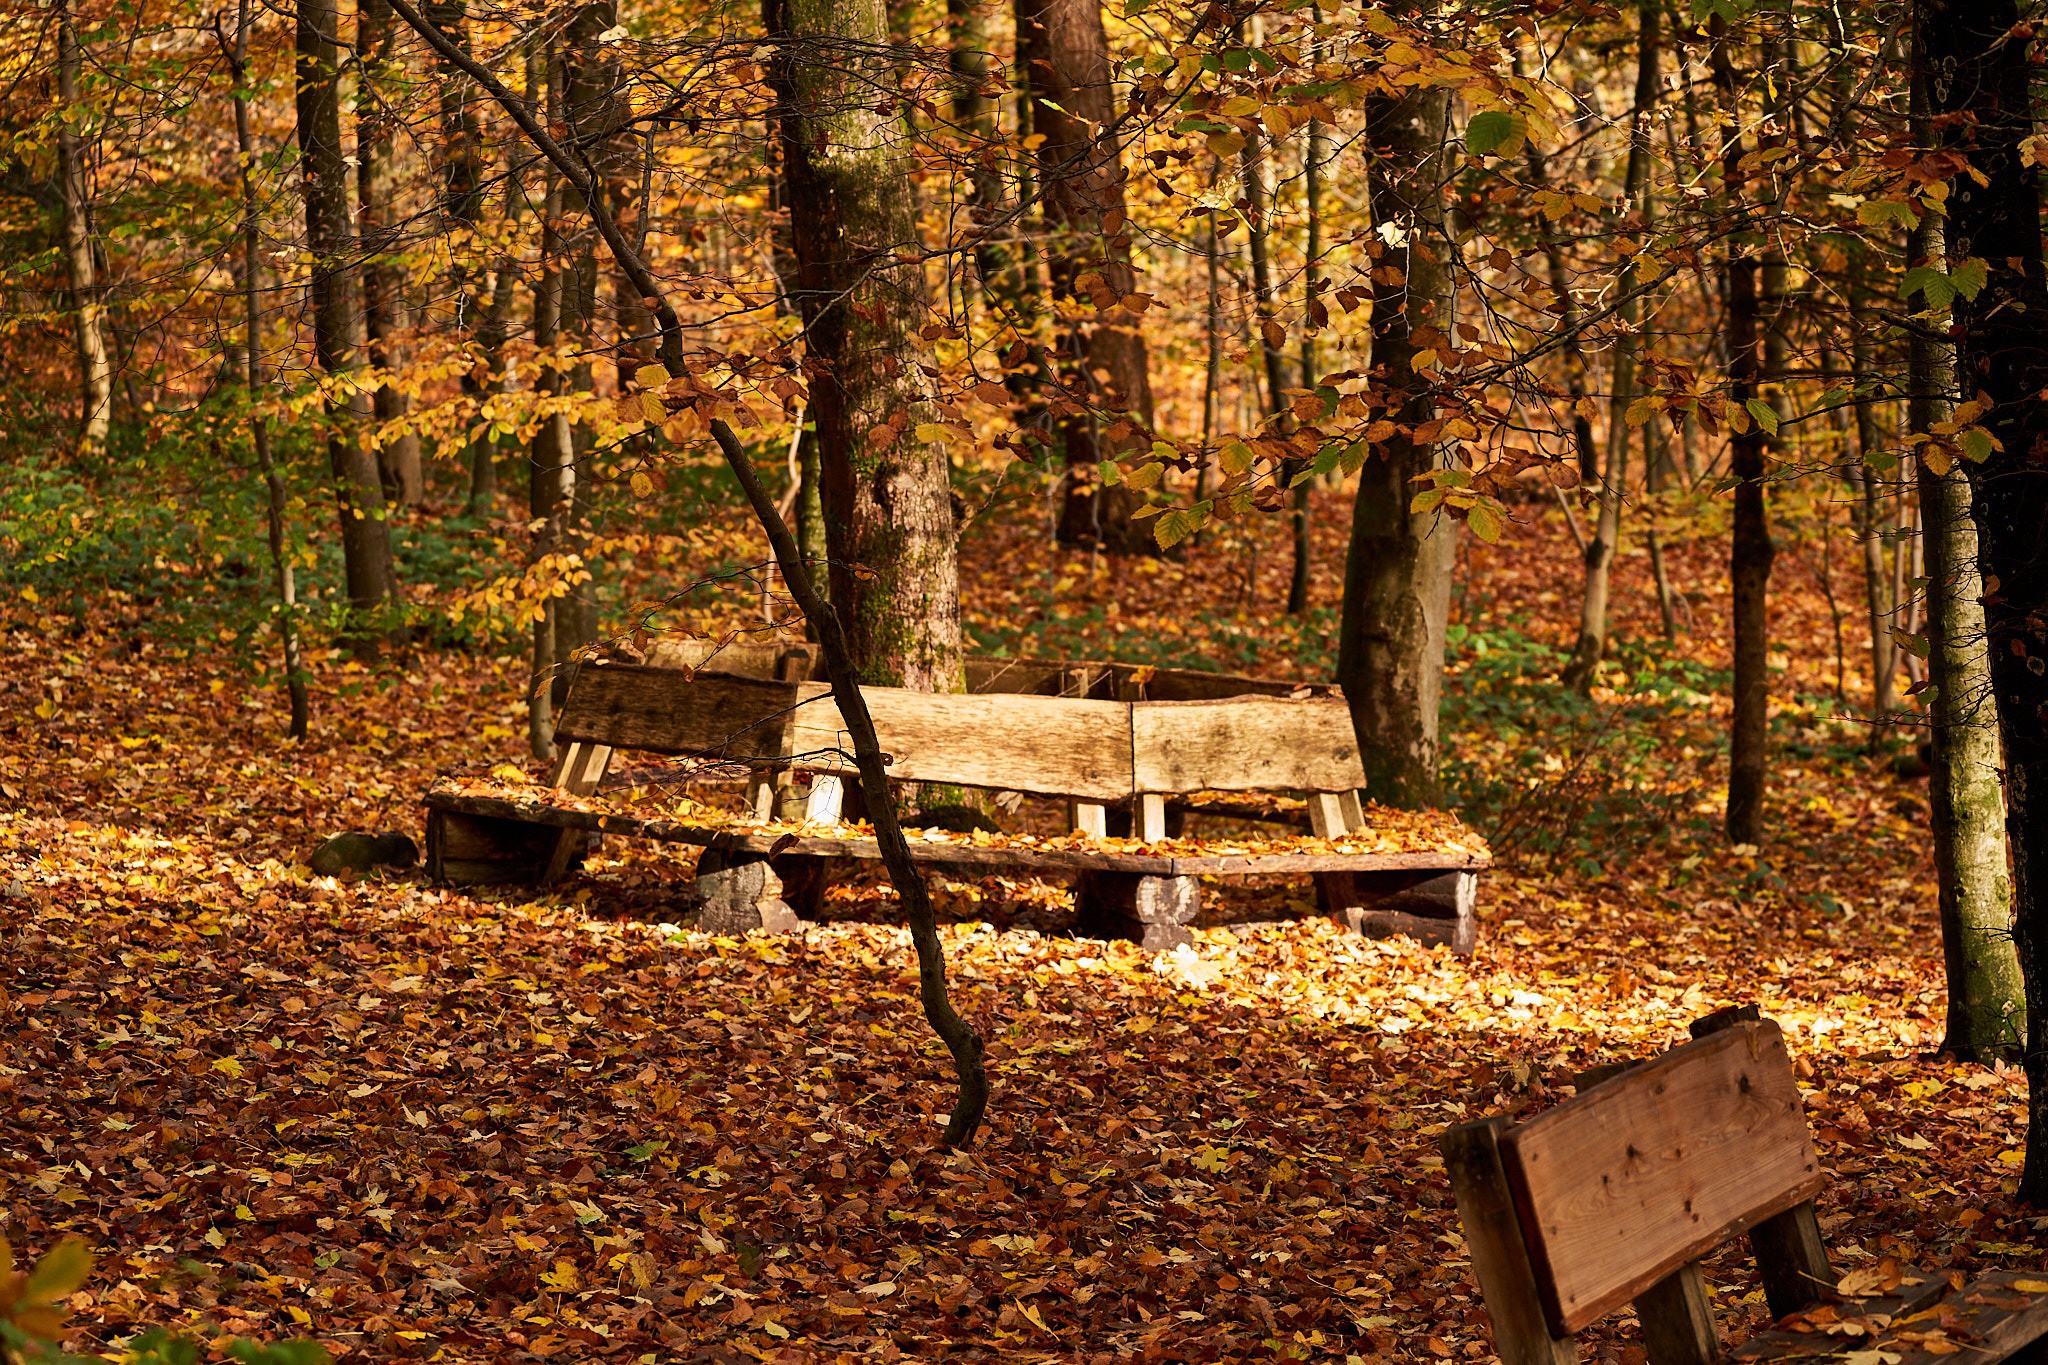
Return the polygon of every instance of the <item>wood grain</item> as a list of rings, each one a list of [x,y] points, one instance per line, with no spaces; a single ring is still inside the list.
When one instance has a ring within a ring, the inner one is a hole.
[[[1137,702],[1131,708],[1133,781],[1137,790],[1152,792],[1287,790],[1335,792],[1365,784],[1349,710],[1341,700],[1240,697],[1226,701]]]
[[[1454,1125],[1439,1140],[1471,1262],[1491,1320],[1497,1353],[1504,1365],[1570,1365],[1578,1359],[1576,1345],[1568,1335],[1553,1335],[1544,1319],[1525,1239],[1500,1157],[1499,1142],[1507,1120],[1495,1117]]]
[[[1813,1196],[1823,1183],[1781,1033],[1774,1022],[1745,1023],[1675,1049],[1511,1130],[1502,1141],[1503,1157],[1528,1237],[1548,1320],[1558,1334],[1574,1333],[1736,1235]]]
[[[892,688],[862,688],[892,777],[1096,801],[1123,800],[1131,794],[1130,708],[1114,702],[1017,695],[930,694]],[[793,766],[820,771],[852,771],[850,740],[825,684],[801,684],[790,741]]]
[[[820,686],[723,674],[620,664],[586,665],[579,669],[556,725],[556,739],[667,754],[716,757],[740,762],[779,758],[799,688]]]

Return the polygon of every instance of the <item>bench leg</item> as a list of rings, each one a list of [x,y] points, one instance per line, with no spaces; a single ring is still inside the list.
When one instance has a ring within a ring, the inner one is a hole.
[[[810,922],[819,918],[825,893],[845,860],[820,857],[785,854],[772,859],[773,869],[782,882],[781,898],[799,919]]]
[[[1186,926],[1195,919],[1200,903],[1199,883],[1195,877],[1162,877],[1127,873],[1091,872],[1083,873],[1076,887],[1076,934],[1083,937],[1130,940],[1157,952],[1193,940]]]
[[[703,932],[736,935],[758,930],[780,933],[794,932],[801,924],[794,910],[784,898],[784,882],[762,854],[731,854],[709,847],[699,856],[695,884],[702,903],[697,925]]]
[[[1338,872],[1316,874],[1319,897],[1328,911],[1355,931],[1371,937],[1409,936],[1428,946],[1445,945],[1461,956],[1470,955],[1476,947],[1477,930],[1476,907],[1477,873],[1453,872],[1416,881],[1401,874]]]

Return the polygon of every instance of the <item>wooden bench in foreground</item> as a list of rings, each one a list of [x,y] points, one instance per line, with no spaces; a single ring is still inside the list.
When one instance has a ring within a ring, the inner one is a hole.
[[[1249,694],[1190,701],[1141,701],[1000,692],[938,694],[866,687],[867,700],[895,779],[1011,792],[1066,801],[1072,837],[1060,847],[910,839],[914,857],[928,863],[1077,877],[1078,932],[1165,948],[1187,940],[1203,875],[1313,874],[1330,909],[1363,933],[1406,933],[1469,953],[1476,937],[1476,875],[1488,864],[1484,854],[1456,847],[1408,852],[1347,852],[1324,841],[1367,835],[1357,789],[1363,783],[1348,711],[1338,696]],[[853,764],[830,688],[791,668],[779,679],[639,665],[592,662],[579,667],[555,726],[559,755],[548,795],[481,794],[441,784],[428,793],[428,872],[443,880],[551,882],[566,873],[595,831],[699,845],[700,926],[710,930],[788,929],[815,912],[833,861],[878,858],[878,845],[839,821]],[[794,834],[593,809],[590,798],[620,750],[721,760],[757,774],[748,802],[763,822],[800,800],[804,826]],[[1168,838],[1167,801],[1185,793],[1304,793],[1316,838],[1310,847],[1188,853],[1184,843],[1157,852],[1108,839],[1112,809],[1128,810],[1131,838],[1151,845]],[[777,791],[796,775],[808,775],[808,792]]]
[[[1798,1087],[1779,1027],[1745,1006],[1694,1023],[1694,1041],[1627,1069],[1519,1125],[1495,1117],[1455,1126],[1440,1140],[1469,1251],[1504,1365],[1566,1365],[1579,1359],[1574,1334],[1633,1303],[1650,1365],[1709,1365],[1717,1361],[1800,1361],[1823,1365],[1932,1365],[1936,1360],[2001,1361],[2018,1357],[2048,1333],[2048,1279],[2000,1271],[1961,1286],[1946,1278],[1866,1272],[1839,1280],[1831,1267],[1812,1201],[1826,1185],[1806,1123]],[[1746,1233],[1776,1325],[1730,1350],[1720,1343],[1699,1261]]]

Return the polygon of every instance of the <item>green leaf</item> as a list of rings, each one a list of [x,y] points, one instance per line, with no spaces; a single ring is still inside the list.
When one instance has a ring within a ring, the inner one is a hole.
[[[1988,280],[1988,264],[1981,258],[1972,257],[1956,265],[1948,274],[1948,281],[1965,300],[1974,301]]]
[[[1973,463],[1982,464],[1999,447],[1997,442],[1986,428],[1973,425],[1961,432],[1958,439],[1963,455]]]
[[[1894,222],[1910,230],[1918,226],[1920,218],[1909,203],[1885,200],[1867,200],[1856,209],[1858,222],[1868,228],[1881,229]]]
[[[22,1291],[22,1301],[31,1304],[54,1304],[79,1288],[90,1274],[94,1259],[85,1238],[73,1236],[62,1240],[41,1259],[29,1275]]]
[[[1474,534],[1482,541],[1491,545],[1499,544],[1507,521],[1502,511],[1492,501],[1476,503],[1467,513],[1467,520]]]
[[[1419,491],[1411,500],[1410,513],[1416,515],[1435,510],[1444,500],[1448,493],[1447,489],[1440,487],[1434,487]]]
[[[1948,308],[1957,294],[1949,276],[1930,266],[1919,266],[1908,270],[1903,277],[1899,290],[1900,298],[1908,298],[1915,293],[1922,294],[1927,306],[1936,309]]]
[[[1526,131],[1526,121],[1517,116],[1500,110],[1486,110],[1474,115],[1468,120],[1465,139],[1468,152],[1478,157],[1498,152],[1511,153],[1517,149]]]
[[[642,1143],[627,1149],[627,1154],[637,1161],[645,1161],[661,1151],[667,1148],[669,1144],[666,1140],[656,1140]]]
[[[1160,482],[1164,472],[1163,464],[1156,462],[1149,462],[1139,466],[1125,475],[1123,482],[1129,487],[1136,490],[1144,490],[1152,488]]]
[[[1167,549],[1184,539],[1201,524],[1190,510],[1176,509],[1159,517],[1155,524],[1155,537],[1161,549]]]
[[[1750,398],[1744,405],[1745,409],[1755,420],[1757,425],[1768,434],[1776,436],[1780,427],[1780,418],[1770,404],[1759,398]]]

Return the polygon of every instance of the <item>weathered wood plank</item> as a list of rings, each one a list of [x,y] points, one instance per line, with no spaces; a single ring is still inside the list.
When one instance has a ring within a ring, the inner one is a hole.
[[[1220,701],[1141,702],[1131,705],[1133,783],[1138,790],[1164,792],[1280,790],[1337,791],[1365,784],[1348,707],[1334,699],[1293,700],[1252,696]]]
[[[791,682],[621,664],[585,664],[578,671],[555,728],[557,741],[573,741],[675,755],[711,756],[745,762],[779,760],[799,689],[820,686]]]
[[[1773,1022],[1743,1024],[1675,1049],[1511,1130],[1502,1140],[1502,1153],[1529,1240],[1550,1326],[1559,1336],[1577,1331],[1737,1234],[1813,1196],[1824,1184],[1781,1033]]]
[[[1013,695],[931,694],[892,688],[862,688],[892,777],[1096,801],[1123,800],[1132,793],[1130,709],[1118,703],[1061,698]],[[802,684],[790,739],[794,766],[816,770],[852,771],[851,743],[825,685]]]
[[[1894,1294],[1818,1306],[1776,1324],[1732,1348],[1728,1354],[1731,1361],[1801,1361],[1819,1365],[1853,1351],[1869,1351],[1892,1324],[1906,1325],[1917,1315],[1940,1304],[1952,1291],[1945,1277],[1907,1275]],[[1861,1323],[1864,1330],[1852,1334],[1839,1331],[1844,1322]],[[1927,1325],[1923,1322],[1907,1325],[1907,1330]]]
[[[1504,1365],[1573,1365],[1579,1354],[1569,1335],[1553,1335],[1544,1319],[1526,1243],[1499,1152],[1499,1141],[1507,1120],[1497,1117],[1452,1126],[1438,1141],[1455,1196],[1466,1244],[1493,1328],[1496,1350]]]

